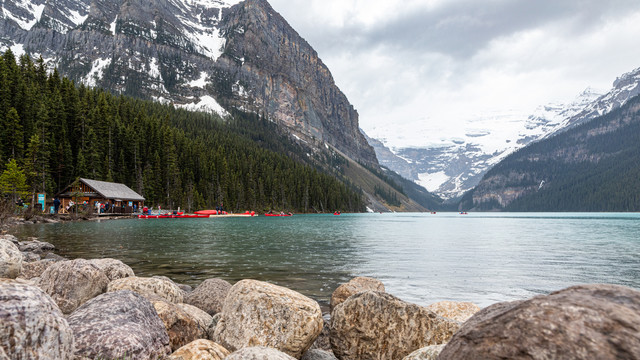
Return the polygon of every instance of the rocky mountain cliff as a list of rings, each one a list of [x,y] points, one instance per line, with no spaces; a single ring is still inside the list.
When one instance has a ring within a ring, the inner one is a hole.
[[[477,187],[463,196],[461,209],[486,210],[534,211],[640,211],[640,166],[638,162],[640,155],[640,95],[625,101],[624,105],[603,115],[519,150],[506,158],[487,173]]]
[[[353,159],[368,164],[377,164],[375,153],[358,129],[358,114],[334,82],[331,73],[314,51],[265,0],[97,0],[19,0],[2,2],[0,25],[0,49],[10,48],[18,55],[26,53],[34,57],[42,56],[48,64],[56,66],[60,73],[79,83],[106,88],[116,93],[153,99],[189,109],[212,110],[223,113],[236,109],[260,114],[285,127],[297,140],[317,148],[331,145]]]
[[[421,148],[387,148],[383,141],[374,140],[369,142],[374,146],[381,164],[424,186],[428,190],[446,199],[455,199],[478,184],[486,173],[508,155],[528,145],[584,123],[619,108],[632,98],[640,93],[640,68],[621,76],[614,81],[612,89],[604,94],[588,88],[567,104],[558,103],[541,106],[531,115],[514,113],[492,114],[470,121],[461,128],[459,136],[434,145],[427,145]]]

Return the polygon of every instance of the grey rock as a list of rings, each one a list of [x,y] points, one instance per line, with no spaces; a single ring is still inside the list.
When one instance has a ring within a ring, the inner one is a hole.
[[[330,352],[318,349],[310,349],[304,354],[300,360],[338,360],[332,352]]]
[[[0,239],[4,239],[9,241],[13,243],[17,246],[19,245],[19,243],[18,239],[14,235],[8,234],[3,234],[5,235],[0,235]]]
[[[538,296],[528,300],[495,304],[482,310],[469,319],[449,342],[438,359],[582,359],[640,359],[640,292],[623,286],[598,284],[571,287],[545,296]]]
[[[23,257],[23,263],[29,262],[33,262],[41,260],[41,256],[38,254],[30,252],[21,252]]]
[[[55,250],[55,246],[52,244],[47,242],[43,242],[36,239],[32,240],[21,242],[19,244],[20,251],[29,252],[35,253],[41,255]]]
[[[102,259],[94,259],[88,260],[90,263],[95,265],[102,270],[110,281],[116,280],[121,278],[130,277],[135,275],[132,269],[121,261],[116,259],[108,258]]]
[[[53,264],[57,262],[53,260],[40,260],[34,262],[24,263],[21,274],[20,273],[20,278],[29,279],[39,278],[46,269]]]
[[[152,303],[158,315],[164,324],[169,336],[169,342],[172,352],[187,344],[199,338],[203,337],[203,333],[199,327],[195,319],[188,313],[181,309],[178,305],[162,300],[151,300]]]
[[[19,276],[22,270],[23,258],[21,253],[17,246],[12,242],[6,239],[0,239],[0,278],[9,278],[13,279]]]
[[[209,327],[213,321],[213,317],[204,311],[194,306],[188,304],[180,303],[176,304],[179,308],[190,316],[195,322],[197,327],[197,331],[196,338],[203,339],[208,339],[209,337],[208,333]]]
[[[63,313],[68,314],[72,312],[79,306],[85,302],[105,292],[109,281],[105,274],[95,265],[84,259],[77,259],[75,260],[63,261],[52,264],[42,273],[37,283],[38,286],[51,296],[54,301],[58,304]]]
[[[221,312],[224,301],[228,293],[232,286],[230,283],[224,280],[215,278],[217,279],[208,279],[204,281],[191,292],[186,295],[184,301],[186,303],[197,307],[205,311],[211,315]]]
[[[41,259],[60,261],[64,261],[69,260],[66,258],[61,256],[54,253],[48,253]]]
[[[168,357],[167,360],[221,360],[226,358],[230,353],[229,351],[220,345],[212,341],[204,339],[198,339],[184,346],[177,350]]]
[[[294,360],[297,359],[287,354],[275,349],[267,347],[261,346],[256,346],[250,347],[243,348],[232,353],[224,359],[226,360]]]
[[[183,303],[183,292],[173,281],[160,278],[134,277],[121,278],[110,282],[107,291],[130,290],[134,291],[150,299],[157,296],[169,302],[176,303]]]
[[[73,357],[74,339],[72,331],[67,321],[53,300],[39,288],[8,279],[0,279],[0,359],[69,359]]]
[[[323,327],[321,332],[318,336],[315,341],[312,345],[310,349],[317,349],[326,351],[332,353],[332,350],[330,340],[330,323],[329,319],[323,318]]]
[[[480,310],[480,307],[470,302],[441,301],[427,306],[425,307],[428,309],[443,317],[461,322],[465,322],[476,313]]]
[[[375,354],[375,359],[401,359],[417,349],[427,346],[441,344],[447,342],[460,326],[458,322],[443,318],[423,307],[405,302],[389,294],[369,291],[351,296],[333,310],[331,326],[331,343],[334,354],[341,359],[358,359]]]
[[[163,323],[150,302],[142,296],[131,291],[124,290],[103,294],[89,301],[81,306],[68,317],[69,324],[73,330],[76,342],[76,355],[91,358],[113,359],[117,358],[136,359],[154,359],[161,358],[170,353],[169,337]]]
[[[289,289],[264,282],[253,280],[242,280],[234,285],[229,292],[225,300],[221,317],[216,328],[213,340],[231,351],[250,346],[268,346],[279,350],[296,358],[300,357],[312,344],[321,331],[323,322],[320,308],[317,302]]]
[[[383,283],[376,279],[368,277],[356,277],[348,282],[339,286],[332,294],[330,301],[330,306],[331,310],[343,302],[349,297],[358,293],[368,291],[385,292],[385,288]]]
[[[443,344],[441,345],[433,345],[419,349],[406,356],[403,360],[436,360],[438,356],[447,344]]]

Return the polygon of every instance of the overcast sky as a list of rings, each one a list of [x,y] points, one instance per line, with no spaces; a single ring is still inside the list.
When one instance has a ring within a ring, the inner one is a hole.
[[[336,83],[360,113],[360,126],[370,135],[387,138],[392,146],[405,145],[422,146],[420,136],[410,136],[427,132],[430,127],[445,122],[454,126],[488,114],[520,113],[529,114],[538,106],[553,102],[569,102],[588,86],[607,91],[617,76],[640,67],[640,0],[314,0],[269,0],[272,5],[317,51],[334,76]]]

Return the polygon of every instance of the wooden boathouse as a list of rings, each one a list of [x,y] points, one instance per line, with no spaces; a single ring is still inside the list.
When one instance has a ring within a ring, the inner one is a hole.
[[[113,214],[130,214],[136,209],[141,209],[144,205],[144,197],[143,197],[124,184],[80,178],[56,195],[60,201],[60,213],[66,213],[70,211],[73,205],[80,206],[85,210],[89,205],[94,211],[96,202],[103,204],[108,208],[104,213]]]

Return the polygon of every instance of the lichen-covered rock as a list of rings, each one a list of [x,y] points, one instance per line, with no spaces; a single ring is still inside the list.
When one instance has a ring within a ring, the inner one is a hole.
[[[73,331],[76,342],[76,355],[82,357],[112,359],[154,359],[161,358],[170,353],[169,337],[163,323],[156,312],[152,304],[144,297],[134,292],[125,290],[102,294],[82,305],[68,317],[68,321]]]
[[[131,267],[130,267],[119,260],[110,258],[105,258],[103,259],[95,259],[87,260],[91,263],[95,265],[102,270],[110,281],[111,281],[123,278],[135,276],[135,275]]]
[[[297,359],[287,354],[273,348],[261,346],[255,346],[251,347],[248,347],[235,351],[225,358],[225,360],[295,360]]]
[[[402,359],[404,360],[436,360],[441,351],[443,350],[446,344],[440,345],[433,345],[422,348],[415,351]]]
[[[300,360],[337,360],[337,359],[333,353],[319,349],[310,349],[304,354]]]
[[[312,344],[322,329],[323,320],[319,304],[315,301],[289,289],[264,282],[253,280],[242,280],[234,285],[229,292],[225,300],[221,317],[216,328],[213,340],[231,351],[246,347],[257,346],[267,346],[277,349],[298,359]]]
[[[159,300],[155,301],[151,301],[158,315],[163,322],[169,336],[170,344],[172,351],[174,351],[183,346],[199,338],[202,333],[195,319],[175,304],[164,301]]]
[[[57,261],[53,260],[40,260],[33,262],[27,263],[23,263],[22,270],[21,275],[20,273],[20,278],[29,279],[40,277],[45,270]]]
[[[348,282],[339,286],[332,294],[330,301],[330,307],[331,311],[337,306],[353,295],[363,292],[368,291],[385,292],[385,288],[383,283],[376,279],[368,277],[356,277]]]
[[[375,359],[400,359],[414,351],[425,346],[441,344],[449,340],[460,326],[458,322],[441,317],[423,307],[405,302],[389,294],[369,291],[351,296],[333,310],[331,326],[331,343],[334,354],[341,359],[360,359],[375,354]]]
[[[38,286],[51,296],[53,300],[57,303],[63,313],[68,314],[72,312],[80,305],[96,296],[101,294],[106,290],[109,280],[100,268],[84,259],[71,260],[58,262],[51,265],[42,273],[38,282]]]
[[[432,311],[441,316],[446,318],[455,320],[463,323],[480,310],[480,307],[470,302],[460,302],[446,301],[442,301],[426,306],[427,309]]]
[[[176,304],[179,308],[190,316],[195,322],[197,326],[198,332],[195,338],[205,339],[209,339],[208,331],[209,327],[212,323],[213,317],[204,311],[194,306],[188,304],[180,303],[181,304]]]
[[[640,359],[640,291],[622,286],[614,285],[595,284],[577,286],[524,301],[496,304],[482,310],[468,320],[442,351],[438,359],[613,359]]]
[[[214,315],[222,310],[223,303],[228,293],[232,286],[230,283],[224,280],[215,278],[216,279],[208,279],[204,281],[192,291],[185,296],[184,302],[197,307],[205,311],[211,315]]]
[[[29,252],[35,253],[41,255],[55,250],[55,246],[52,244],[47,242],[43,242],[36,239],[31,240],[22,242],[19,243],[19,247],[20,251]]]
[[[180,348],[168,357],[167,360],[221,360],[226,358],[230,353],[229,351],[219,344],[209,340],[203,339],[198,339]]]
[[[25,285],[13,280],[0,279],[0,359],[69,359],[73,357],[73,333],[62,313],[52,299],[40,289],[34,286]]]
[[[176,284],[169,280],[164,279],[141,277],[137,277],[133,276],[119,279],[110,282],[107,291],[130,290],[138,293],[148,298],[154,298],[152,297],[157,296],[173,303],[183,303],[183,292]]]
[[[22,270],[23,260],[22,254],[16,245],[12,242],[6,239],[0,238],[0,278],[7,278],[14,279],[19,276]]]

